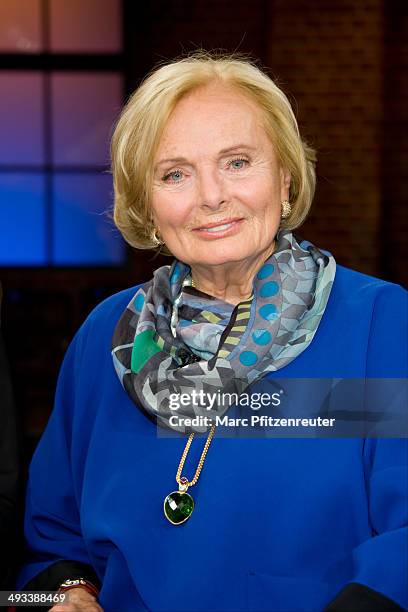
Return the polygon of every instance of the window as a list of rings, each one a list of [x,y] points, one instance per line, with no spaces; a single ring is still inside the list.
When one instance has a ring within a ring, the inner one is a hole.
[[[125,245],[111,219],[113,200],[112,178],[109,172],[109,142],[113,124],[121,108],[123,99],[122,52],[122,0],[1,0],[0,5],[0,55],[2,68],[0,72],[0,191],[0,266],[101,266],[122,265],[125,259]]]

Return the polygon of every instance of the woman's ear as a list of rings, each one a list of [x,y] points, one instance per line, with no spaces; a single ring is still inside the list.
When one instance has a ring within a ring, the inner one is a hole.
[[[290,171],[286,168],[281,167],[280,169],[281,189],[281,201],[288,200],[289,200],[289,194],[291,179],[291,175]]]

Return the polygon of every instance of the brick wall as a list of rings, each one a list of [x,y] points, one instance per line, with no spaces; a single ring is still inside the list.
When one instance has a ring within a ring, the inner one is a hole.
[[[302,0],[275,1],[270,16],[270,25],[266,63],[294,102],[302,132],[318,152],[318,187],[312,212],[302,232],[320,245],[331,250],[341,263],[371,274],[377,274],[380,268],[378,243],[380,232],[381,206],[381,138],[383,63],[383,31],[382,0],[309,2]]]
[[[384,3],[386,31],[384,49],[384,85],[382,173],[383,188],[382,211],[382,238],[384,245],[382,251],[384,255],[382,268],[384,276],[408,285],[408,146],[408,3],[397,0],[388,0]]]

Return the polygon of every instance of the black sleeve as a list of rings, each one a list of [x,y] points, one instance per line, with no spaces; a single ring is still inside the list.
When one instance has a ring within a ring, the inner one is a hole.
[[[19,467],[19,462],[15,411],[8,367],[2,338],[0,332],[0,540],[1,544],[0,551],[0,590],[8,588],[12,577],[18,545],[17,522],[19,515],[18,501],[19,497],[18,485]]]
[[[97,575],[91,566],[76,561],[66,560],[61,560],[49,566],[33,578],[25,585],[24,590],[52,591],[56,591],[63,582],[67,579],[85,578],[99,589],[101,585]]]
[[[95,572],[91,566],[76,561],[66,560],[62,560],[51,565],[31,579],[24,587],[23,591],[57,591],[59,587],[65,580],[70,579],[82,578],[90,582],[100,590],[101,584]],[[32,612],[33,607],[19,607],[18,610],[22,612]],[[38,612],[47,612],[50,607],[37,607],[34,609]]]
[[[338,595],[324,610],[324,612],[404,612],[405,609],[400,606],[392,600],[378,592],[364,585],[357,583],[349,583]]]

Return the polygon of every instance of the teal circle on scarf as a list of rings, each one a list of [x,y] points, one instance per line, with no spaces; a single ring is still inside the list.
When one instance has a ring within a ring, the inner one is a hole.
[[[252,351],[244,351],[240,354],[239,358],[241,363],[246,366],[250,366],[254,365],[257,361],[258,358],[256,354]]]
[[[279,286],[277,282],[275,281],[269,281],[262,285],[260,289],[260,296],[264,298],[267,297],[271,297],[277,294],[279,290]]]
[[[257,274],[257,279],[262,280],[266,278],[271,275],[274,271],[274,269],[275,269],[273,264],[264,264]]]
[[[259,313],[261,317],[265,320],[270,321],[275,320],[278,316],[278,312],[277,307],[273,304],[265,304],[259,309]]]
[[[265,329],[258,329],[253,332],[252,337],[255,343],[259,345],[264,345],[268,344],[271,340],[271,336],[270,332]]]

